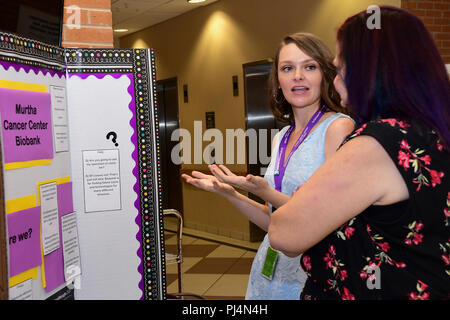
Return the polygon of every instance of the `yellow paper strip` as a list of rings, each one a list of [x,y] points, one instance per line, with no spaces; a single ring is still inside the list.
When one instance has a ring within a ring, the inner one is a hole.
[[[46,288],[46,284],[45,269],[43,246],[43,243],[41,238],[41,257],[42,261],[41,270],[41,275],[43,288]],[[42,231],[41,232],[42,234]]]
[[[16,285],[29,279],[36,279],[38,276],[38,267],[36,267],[19,274],[9,278],[9,287],[12,287]]]
[[[40,160],[34,160],[21,162],[17,162],[5,163],[4,165],[4,169],[7,170],[17,169],[34,166],[50,165],[51,163],[51,159],[42,159]]]
[[[29,195],[31,196],[27,196],[19,198],[8,200],[6,202],[6,212],[7,214],[32,208],[36,206],[36,196],[34,195]]]
[[[47,92],[47,88],[46,85],[43,85],[31,83],[27,83],[14,81],[6,80],[0,80],[0,88],[8,89],[21,90],[39,92]]]

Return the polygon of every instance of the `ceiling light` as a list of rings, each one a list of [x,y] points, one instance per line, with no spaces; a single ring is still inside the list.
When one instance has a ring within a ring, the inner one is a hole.
[[[187,0],[188,3],[194,4],[198,3],[205,2],[205,0]]]
[[[114,32],[118,32],[118,33],[130,31],[127,29],[114,29]]]

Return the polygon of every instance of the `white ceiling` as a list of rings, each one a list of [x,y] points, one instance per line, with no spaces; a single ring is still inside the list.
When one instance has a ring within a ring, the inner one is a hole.
[[[112,0],[111,5],[113,25],[113,29],[128,29],[128,32],[115,33],[116,37],[120,37],[140,30],[167,20],[202,6],[208,5],[219,0],[207,0],[204,2],[196,4],[191,4],[186,1],[188,0]]]

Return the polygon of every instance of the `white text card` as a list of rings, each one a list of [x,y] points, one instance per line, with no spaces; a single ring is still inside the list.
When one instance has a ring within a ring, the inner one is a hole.
[[[73,280],[77,276],[81,274],[81,264],[79,246],[77,226],[77,217],[75,212],[68,214],[61,217],[62,238],[63,246],[64,269],[65,273],[65,278],[66,282]]]
[[[60,152],[69,151],[68,125],[67,114],[66,88],[57,86],[50,86],[51,101],[52,107],[52,118],[54,137],[55,148],[55,152]]]
[[[119,160],[119,150],[95,150],[91,151],[83,151],[84,192],[85,198],[85,212],[112,211],[121,209],[120,171]]]
[[[57,186],[56,182],[45,184],[40,186],[41,217],[42,233],[42,239],[44,255],[46,255],[52,252],[60,247],[59,221],[58,214],[57,191]]]
[[[32,300],[32,279],[29,279],[14,286],[9,289],[9,300]]]

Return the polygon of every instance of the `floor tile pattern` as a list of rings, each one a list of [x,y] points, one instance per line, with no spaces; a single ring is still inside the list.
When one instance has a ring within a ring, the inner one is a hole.
[[[182,277],[183,289],[183,293],[189,293],[201,296],[207,299],[240,300],[244,300],[248,280],[252,262],[255,255],[255,250],[235,247],[222,243],[200,239],[193,236],[183,236],[182,239],[183,244],[182,249],[183,261],[182,266],[183,272]],[[168,264],[166,267],[166,277],[167,293],[169,294],[178,292],[178,272],[176,264]],[[175,232],[165,231],[165,244],[166,252],[171,253],[176,253],[176,245],[177,241]]]

